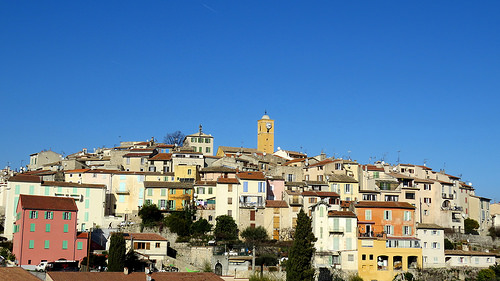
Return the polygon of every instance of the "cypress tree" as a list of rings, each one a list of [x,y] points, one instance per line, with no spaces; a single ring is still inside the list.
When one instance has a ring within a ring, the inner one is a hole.
[[[315,271],[312,265],[312,258],[314,251],[314,243],[316,239],[312,231],[311,220],[301,209],[297,217],[297,224],[293,243],[289,253],[289,258],[286,264],[286,273],[287,271],[286,280],[289,281],[310,281],[314,280],[314,275]]]
[[[118,272],[123,271],[124,267],[125,259],[125,255],[126,249],[125,240],[122,233],[113,233],[111,237],[109,252],[108,263],[108,271],[113,272]]]

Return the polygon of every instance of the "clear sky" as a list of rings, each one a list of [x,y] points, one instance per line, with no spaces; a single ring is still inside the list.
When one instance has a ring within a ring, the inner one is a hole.
[[[383,159],[391,163],[402,162],[429,166],[438,171],[442,169],[473,183],[478,195],[500,200],[498,175],[499,167],[500,6],[500,1],[153,1],[0,1],[0,112],[2,119],[0,142],[0,167],[10,164],[15,168],[26,165],[30,154],[49,149],[66,155],[87,148],[116,146],[120,141],[145,140],[153,136],[161,142],[166,133],[180,130],[187,134],[196,133],[201,122],[205,132],[214,135],[216,145],[256,147],[257,122],[266,110],[275,123],[275,147],[306,152],[311,156],[324,152],[329,156],[350,157],[363,164]]]

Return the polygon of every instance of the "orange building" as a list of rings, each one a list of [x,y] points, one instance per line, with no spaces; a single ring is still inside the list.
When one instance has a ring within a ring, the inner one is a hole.
[[[355,205],[358,219],[358,229],[360,237],[381,236],[380,235],[401,237],[406,236],[415,236],[415,207],[407,202],[390,202],[368,201],[361,201]]]

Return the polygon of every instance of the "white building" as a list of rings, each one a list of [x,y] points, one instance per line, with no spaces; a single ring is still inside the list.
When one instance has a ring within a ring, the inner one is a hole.
[[[436,224],[425,224],[421,223],[417,225],[417,231],[416,236],[421,240],[423,263],[423,268],[434,268],[445,267],[444,244],[444,229]]]

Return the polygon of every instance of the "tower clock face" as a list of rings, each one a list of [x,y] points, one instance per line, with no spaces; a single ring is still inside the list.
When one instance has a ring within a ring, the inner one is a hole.
[[[269,121],[267,124],[266,122],[266,127],[268,130],[272,128],[272,125]]]

